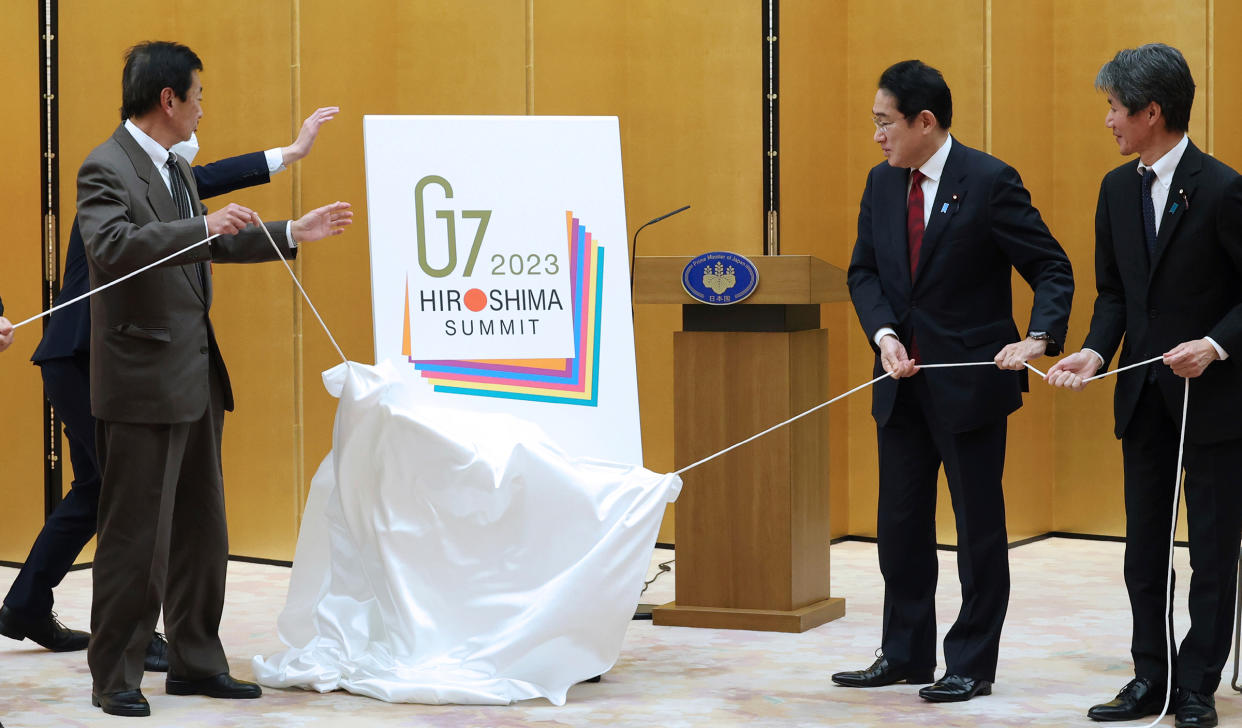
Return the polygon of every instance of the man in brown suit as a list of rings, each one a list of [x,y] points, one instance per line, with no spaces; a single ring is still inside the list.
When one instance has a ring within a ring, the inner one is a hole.
[[[91,387],[102,479],[88,663],[93,677],[92,702],[109,714],[149,716],[150,707],[139,689],[146,647],[163,605],[169,644],[168,694],[257,699],[260,686],[231,678],[218,632],[224,596],[228,550],[220,455],[224,412],[233,409],[232,391],[208,314],[212,298],[210,262],[258,262],[277,258],[254,212],[234,203],[205,215],[188,164],[167,150],[190,137],[201,115],[201,60],[187,47],[173,43],[151,41],[128,51],[123,73],[122,125],[87,157],[78,174],[78,214],[93,289],[213,235],[221,236],[92,297]],[[347,202],[315,209],[298,220],[267,224],[286,257],[295,256],[298,244],[338,234],[352,221]]]

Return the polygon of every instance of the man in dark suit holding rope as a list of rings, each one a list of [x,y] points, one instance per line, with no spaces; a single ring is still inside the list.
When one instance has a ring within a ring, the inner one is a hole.
[[[1139,155],[1104,176],[1096,211],[1096,302],[1084,348],[1049,369],[1048,383],[1078,390],[1121,349],[1119,363],[1124,366],[1163,355],[1163,361],[1118,373],[1115,392],[1115,435],[1122,439],[1126,520],[1125,577],[1133,615],[1132,653],[1136,675],[1112,701],[1091,707],[1087,715],[1098,721],[1133,721],[1162,711],[1171,672],[1177,726],[1217,726],[1214,698],[1232,637],[1239,540],[1242,535],[1242,417],[1242,370],[1231,355],[1242,352],[1242,176],[1199,149],[1186,136],[1196,86],[1182,53],[1164,44],[1151,44],[1121,51],[1099,71],[1095,86],[1108,97],[1107,123],[1124,155]],[[1170,645],[1169,558],[1185,378],[1190,380],[1185,452],[1185,493],[1192,573],[1189,598],[1190,628],[1179,648]]]

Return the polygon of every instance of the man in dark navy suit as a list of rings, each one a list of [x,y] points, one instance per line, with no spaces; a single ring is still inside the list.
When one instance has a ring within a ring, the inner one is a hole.
[[[861,200],[857,239],[847,277],[852,300],[876,356],[875,373],[892,375],[876,383],[872,395],[879,449],[878,555],[885,586],[882,654],[870,668],[833,674],[834,683],[851,687],[931,682],[936,664],[935,590],[937,579],[935,508],[938,470],[944,466],[956,518],[962,606],[944,641],[945,675],[918,693],[927,701],[961,701],[991,693],[1010,588],[1002,481],[1008,415],[1021,406],[1028,360],[1058,351],[1065,339],[1073,288],[1070,262],[1035,210],[1016,170],[999,160],[962,144],[948,134],[953,112],[950,92],[940,72],[918,61],[903,61],[882,73],[872,109],[876,140],[888,161],[872,168]],[[1026,337],[1014,323],[1011,283],[1015,268],[1034,291]],[[918,370],[919,363],[961,363],[994,361],[997,366]]]
[[[1137,155],[1103,176],[1096,212],[1096,299],[1089,332],[1082,349],[1049,368],[1048,384],[1078,390],[1119,351],[1119,367],[1162,356],[1164,360],[1117,374],[1115,386],[1115,434],[1122,442],[1126,528],[1124,575],[1132,610],[1134,676],[1113,700],[1089,708],[1088,716],[1097,721],[1131,721],[1162,712],[1167,690],[1176,688],[1173,705],[1177,727],[1216,725],[1218,721],[1214,698],[1231,645],[1242,520],[1242,368],[1237,363],[1242,347],[1242,175],[1196,147],[1187,134],[1196,86],[1181,52],[1160,43],[1121,51],[1101,68],[1095,83],[1110,104],[1104,120],[1124,156]],[[1170,642],[1169,543],[1175,503],[1184,386],[1190,382],[1184,453],[1184,488],[1191,571],[1188,600],[1189,629],[1179,646]]]
[[[96,422],[91,413],[89,374],[90,310],[88,299],[54,313],[32,359],[40,367],[47,398],[64,424],[74,476],[71,489],[45,523],[0,609],[0,634],[19,640],[27,638],[55,652],[86,649],[90,634],[63,626],[53,612],[53,590],[67,573],[87,542],[95,535],[101,481],[96,450]],[[192,168],[201,199],[268,182],[271,175],[309,154],[322,124],[336,116],[338,107],[322,107],[306,118],[295,141],[289,146],[239,156]],[[74,299],[90,290],[82,234],[76,217],[71,231],[61,289],[55,304]],[[148,647],[144,668],[150,671],[168,671],[167,645],[157,632]],[[174,150],[191,161],[197,145],[193,141]],[[0,329],[0,351],[6,346]]]

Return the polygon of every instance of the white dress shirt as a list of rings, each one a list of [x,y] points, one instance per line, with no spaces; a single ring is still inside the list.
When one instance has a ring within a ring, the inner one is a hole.
[[[1155,217],[1156,232],[1159,233],[1162,221],[1163,213],[1167,201],[1175,171],[1188,145],[1188,138],[1184,134],[1180,141],[1173,148],[1149,167],[1157,174],[1151,189],[1151,197],[1154,209],[1157,213]],[[1141,178],[1148,168],[1140,162],[1136,169]]]
[[[950,134],[941,146],[918,169],[926,177],[921,182],[921,187],[923,194],[923,218],[925,228],[929,222],[939,185],[947,158],[953,141]],[[877,331],[873,339],[878,347],[883,336],[890,335],[896,336],[896,332],[890,327],[884,327]],[[912,173],[907,182],[907,196],[909,195]]]

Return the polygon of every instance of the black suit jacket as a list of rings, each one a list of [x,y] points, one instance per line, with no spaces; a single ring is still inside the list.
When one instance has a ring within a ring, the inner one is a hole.
[[[254,152],[194,167],[192,171],[202,200],[247,187],[267,183],[270,177],[264,152]],[[32,361],[36,363],[88,353],[90,338],[90,308],[87,299],[52,314],[42,338],[32,357]],[[70,234],[61,289],[54,302],[56,306],[86,293],[90,288],[86,258],[78,220],[76,216]]]
[[[1208,443],[1242,437],[1242,368],[1237,357],[1242,355],[1242,178],[1234,169],[1203,153],[1190,141],[1177,167],[1162,215],[1154,262],[1148,260],[1141,210],[1141,179],[1135,159],[1109,172],[1102,181],[1096,216],[1096,277],[1098,294],[1085,346],[1099,353],[1107,364],[1121,346],[1120,366],[1158,356],[1184,342],[1210,335],[1231,357],[1210,364],[1201,376],[1192,381],[1187,436],[1191,442]],[[1119,374],[1115,392],[1115,434],[1122,438],[1130,422],[1144,382],[1146,366]],[[1168,367],[1155,363],[1157,380],[1171,411],[1181,410],[1183,383]]]
[[[1047,352],[1054,355],[1065,340],[1073,289],[1071,264],[1044,224],[1017,172],[1002,161],[953,140],[925,231],[916,276],[911,280],[906,229],[909,170],[882,163],[870,170],[860,207],[858,235],[848,274],[851,297],[864,330],[874,350],[876,331],[891,326],[908,350],[915,336],[922,361],[929,363],[978,362],[992,359],[1001,348],[1020,339],[1012,312],[1011,269],[1016,269],[1035,292],[1028,328],[1049,332],[1054,341]],[[1000,419],[1019,408],[1026,385],[1026,374],[989,367],[923,370],[937,410],[954,432],[966,431]],[[873,414],[880,426],[888,421],[896,397],[897,380],[885,379],[874,385]],[[877,377],[884,371],[877,355],[874,371]]]

